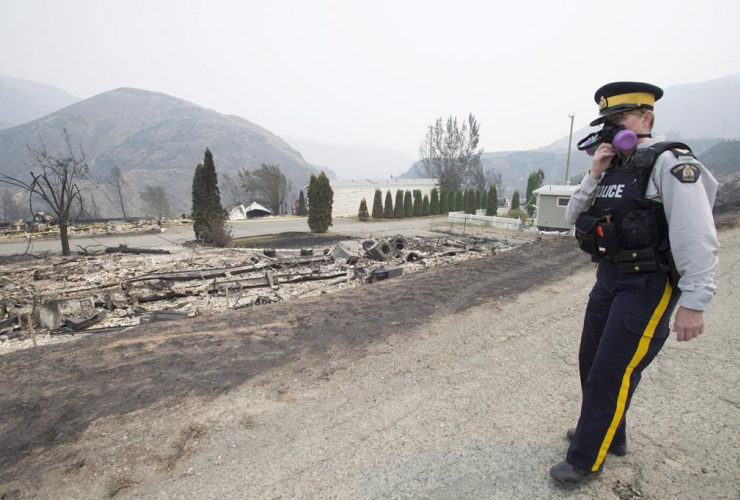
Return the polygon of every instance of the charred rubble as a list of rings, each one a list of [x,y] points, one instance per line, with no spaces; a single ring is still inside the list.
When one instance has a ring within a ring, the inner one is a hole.
[[[406,237],[399,235],[393,238],[346,240],[327,248],[267,249],[180,247],[172,252],[120,247],[107,248],[94,252],[82,248],[77,256],[62,258],[56,257],[7,259],[0,272],[0,352],[68,339],[75,335],[113,332],[154,322],[183,320],[190,317],[216,314],[364,285],[435,267],[480,257],[513,248],[510,242],[493,238],[447,237]]]

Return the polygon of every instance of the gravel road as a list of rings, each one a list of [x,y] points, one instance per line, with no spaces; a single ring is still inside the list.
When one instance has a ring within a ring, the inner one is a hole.
[[[740,313],[735,289],[740,283],[740,229],[730,227],[719,234],[722,247],[718,294],[708,315],[707,332],[698,340],[679,344],[673,337],[644,376],[630,410],[629,454],[624,458],[608,457],[602,477],[576,492],[564,492],[547,478],[548,467],[562,458],[566,449],[565,430],[576,423],[580,402],[577,361],[578,336],[594,270],[570,240],[551,240],[496,256],[334,294],[178,326],[157,324],[140,332],[0,356],[0,373],[6,374],[0,397],[0,445],[7,453],[0,460],[0,495],[79,498],[98,498],[116,493],[119,498],[423,498],[436,499],[527,498],[738,498],[740,494],[740,343],[736,331]]]

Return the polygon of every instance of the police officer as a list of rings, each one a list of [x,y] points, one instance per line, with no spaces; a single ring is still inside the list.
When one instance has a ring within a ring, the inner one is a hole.
[[[653,85],[635,82],[614,82],[601,87],[594,96],[601,115],[590,124],[604,126],[589,142],[595,150],[591,169],[569,201],[565,217],[576,226],[580,244],[597,262],[597,278],[587,305],[579,353],[579,367],[582,391],[582,407],[577,427],[566,432],[571,442],[565,460],[551,467],[550,476],[563,486],[575,486],[601,473],[606,453],[623,455],[627,452],[626,413],[642,372],[659,352],[670,333],[668,320],[677,304],[673,328],[678,341],[689,341],[704,332],[704,311],[708,308],[715,290],[713,275],[718,263],[718,243],[711,213],[718,183],[684,144],[666,143],[663,137],[651,137],[655,102],[662,97],[664,91]]]

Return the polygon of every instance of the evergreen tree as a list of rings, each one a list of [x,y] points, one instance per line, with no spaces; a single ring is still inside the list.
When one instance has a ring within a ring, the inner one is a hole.
[[[208,148],[205,152],[203,165],[199,164],[196,168],[193,180],[193,212],[194,230],[197,239],[219,246],[225,246],[230,240],[230,232],[226,225],[226,216],[221,203],[216,170],[212,154]]]
[[[445,188],[441,188],[440,202],[440,206],[439,213],[443,215],[447,215],[449,211],[448,196],[449,190]]]
[[[486,215],[489,216],[497,216],[497,211],[498,203],[496,189],[495,185],[491,185],[489,189],[487,198]]]
[[[430,215],[437,215],[440,213],[439,192],[436,187],[431,190],[430,211]]]
[[[364,197],[361,201],[358,213],[358,217],[360,221],[365,221],[369,220],[369,217],[367,205],[365,198]]]
[[[205,226],[206,211],[205,206],[206,199],[204,187],[203,170],[203,166],[200,162],[196,167],[193,178],[192,187],[192,211],[193,229],[197,240],[202,240]]]
[[[298,204],[298,211],[297,215],[301,216],[305,216],[307,213],[305,199],[303,190],[300,190]]]
[[[422,209],[422,216],[429,216],[430,214],[430,203],[428,194],[423,196]]]
[[[475,194],[476,209],[480,209],[481,207],[482,202],[482,198],[480,190],[474,188]]]
[[[456,194],[456,211],[460,212],[464,212],[465,210],[465,198],[464,193],[462,190],[458,190]]]
[[[536,197],[533,192],[540,187],[541,187],[545,177],[543,170],[542,169],[531,173],[528,178],[525,199],[525,207],[529,217],[532,217],[534,212],[535,199]]]
[[[383,208],[382,193],[380,189],[376,188],[375,190],[374,197],[372,212],[372,219],[383,219]]]
[[[467,214],[476,215],[476,190],[472,188],[468,188],[466,192],[465,205],[465,213]]]
[[[416,189],[418,190],[414,190],[413,216],[418,217],[422,216],[423,210],[423,206],[422,208],[423,203],[421,190]]]
[[[392,195],[390,190],[388,190],[385,199],[383,217],[386,219],[394,219],[394,212]]]
[[[518,189],[516,189],[513,194],[511,204],[511,210],[518,210],[520,207],[520,194]]]
[[[399,219],[404,218],[405,214],[404,207],[404,191],[400,189],[396,191],[394,211],[394,218]]]
[[[309,205],[308,226],[312,232],[322,233],[327,231],[329,227],[333,225],[332,220],[333,192],[326,174],[322,171],[318,177],[312,174],[309,184],[308,191],[308,201]]]
[[[413,208],[412,195],[411,191],[405,191],[404,198],[404,209],[405,217],[412,217],[414,216],[413,212]]]

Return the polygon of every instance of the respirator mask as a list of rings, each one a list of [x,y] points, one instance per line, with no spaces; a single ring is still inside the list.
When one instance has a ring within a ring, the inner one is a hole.
[[[597,148],[603,143],[611,143],[617,151],[627,151],[633,149],[637,144],[638,138],[651,137],[651,134],[635,134],[633,131],[626,129],[624,125],[616,125],[608,122],[603,125],[601,130],[590,134],[582,140],[578,142],[577,147],[578,151],[585,151],[589,156],[593,156]]]

